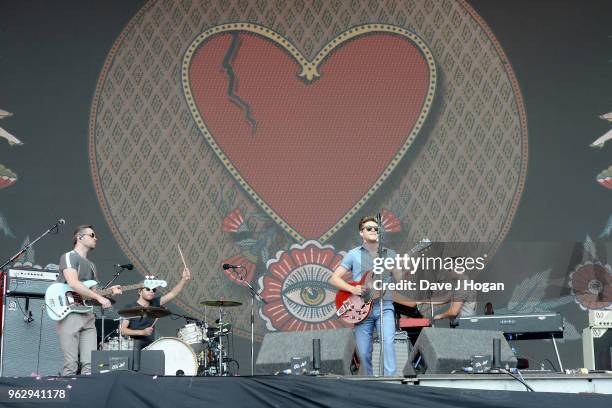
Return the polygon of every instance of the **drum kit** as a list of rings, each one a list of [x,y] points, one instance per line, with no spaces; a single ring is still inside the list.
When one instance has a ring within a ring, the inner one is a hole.
[[[222,376],[234,374],[232,364],[238,365],[228,354],[229,337],[232,333],[232,325],[223,319],[228,315],[224,308],[242,306],[241,302],[224,300],[206,300],[199,303],[204,307],[204,320],[195,319],[189,316],[175,314],[162,307],[137,307],[120,310],[118,313],[122,319],[144,318],[154,318],[156,323],[158,319],[171,315],[187,319],[187,324],[178,330],[177,337],[161,337],[143,349],[164,351],[165,361],[165,375],[208,376]],[[102,346],[103,350],[129,350],[133,348],[133,339],[120,336],[108,339]],[[213,307],[218,308],[218,318],[215,322],[216,326],[209,326],[206,320],[206,307]]]

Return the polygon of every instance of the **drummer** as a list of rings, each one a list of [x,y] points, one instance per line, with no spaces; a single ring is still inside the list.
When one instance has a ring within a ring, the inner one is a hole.
[[[134,341],[133,369],[138,372],[140,365],[140,350],[153,342],[156,319],[149,317],[141,317],[122,321],[121,326],[121,331],[123,335],[130,336]],[[182,276],[178,283],[169,292],[162,296],[156,296],[156,289],[141,288],[138,293],[139,296],[136,302],[125,305],[126,308],[149,307],[158,307],[167,303],[173,299],[180,293],[191,276],[190,270],[186,266],[182,272]]]

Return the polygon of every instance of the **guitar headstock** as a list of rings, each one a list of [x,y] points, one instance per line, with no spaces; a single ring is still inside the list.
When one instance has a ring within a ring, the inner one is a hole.
[[[149,289],[154,289],[158,287],[165,287],[167,286],[167,282],[163,280],[159,280],[155,279],[155,276],[147,276],[144,278],[146,278],[143,283],[143,287],[145,287]]]
[[[427,238],[424,238],[420,240],[410,252],[412,254],[418,253],[423,251],[432,245],[433,245],[433,242]]]

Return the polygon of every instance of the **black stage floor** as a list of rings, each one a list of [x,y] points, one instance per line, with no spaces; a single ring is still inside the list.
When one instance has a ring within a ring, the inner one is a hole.
[[[594,394],[569,394],[542,392],[525,392],[440,388],[389,382],[374,379],[357,381],[345,378],[296,376],[194,377],[157,377],[125,371],[115,371],[110,373],[78,377],[0,378],[0,407],[40,407],[50,403],[54,408],[63,406],[92,408],[103,407],[115,408],[124,407],[306,407],[411,407],[506,407],[510,408],[523,407],[545,408],[580,407],[612,407],[612,395]],[[14,399],[16,393],[27,398]],[[65,400],[58,400],[62,394],[68,396]]]

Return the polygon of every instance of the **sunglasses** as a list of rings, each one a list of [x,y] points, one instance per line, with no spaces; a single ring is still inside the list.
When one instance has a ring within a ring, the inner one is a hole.
[[[147,287],[142,288],[147,291],[151,291],[155,293],[156,292],[156,288],[151,289]]]
[[[94,238],[96,237],[95,233],[84,233],[80,235],[82,236],[80,237],[87,236],[91,236],[89,237]]]
[[[379,230],[380,229],[376,226],[367,226],[363,228],[369,232],[374,231],[378,232]]]

